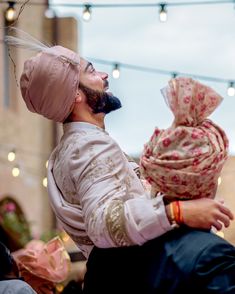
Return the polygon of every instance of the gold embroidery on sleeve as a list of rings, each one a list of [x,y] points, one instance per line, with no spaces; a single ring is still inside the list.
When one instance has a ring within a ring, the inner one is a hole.
[[[113,200],[109,205],[107,209],[106,218],[106,224],[111,238],[116,246],[128,246],[133,245],[133,243],[128,236],[125,228],[124,217],[124,205],[122,200]]]
[[[70,234],[71,237],[74,242],[76,242],[81,245],[81,244],[84,245],[94,245],[90,238],[87,236],[81,236]]]

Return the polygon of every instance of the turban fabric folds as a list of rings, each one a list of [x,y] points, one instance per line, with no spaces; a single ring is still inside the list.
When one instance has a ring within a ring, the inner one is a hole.
[[[161,130],[156,128],[148,143],[145,144],[143,152],[140,159],[140,165],[142,174],[152,186],[154,191],[158,191],[163,193],[170,199],[188,199],[205,197],[214,198],[216,193],[218,178],[228,155],[228,140],[224,131],[217,125],[207,118],[216,108],[222,100],[222,97],[209,87],[198,82],[190,78],[181,77],[170,80],[168,86],[163,89],[162,93],[167,103],[174,115],[174,121],[171,127],[165,130]]]
[[[80,62],[79,57],[75,52],[61,46],[55,46],[39,53],[35,56],[25,61],[22,75],[20,81],[21,93],[28,109],[32,112],[40,114],[51,120],[58,122],[62,122],[67,118],[71,111],[71,108],[75,99],[79,83]]]

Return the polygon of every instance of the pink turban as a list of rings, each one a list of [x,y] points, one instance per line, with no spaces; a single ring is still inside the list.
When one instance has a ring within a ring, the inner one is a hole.
[[[80,63],[79,57],[76,53],[66,48],[59,46],[54,46],[36,55],[36,56],[25,61],[24,68],[20,81],[21,92],[28,109],[32,112],[40,114],[51,120],[58,122],[63,122],[69,115],[75,98],[79,83],[79,68],[80,70],[79,61]]]
[[[165,130],[161,130],[156,128],[149,142],[145,144],[143,153],[140,160],[140,164],[142,175],[149,181],[155,191],[163,192],[169,199],[186,199],[206,197],[213,198],[216,192],[218,179],[222,168],[228,155],[228,140],[223,130],[209,119],[206,119],[222,101],[222,97],[209,87],[202,84],[190,78],[177,78],[169,81],[169,85],[162,90],[164,96],[167,103],[174,114],[175,118],[172,126]]]

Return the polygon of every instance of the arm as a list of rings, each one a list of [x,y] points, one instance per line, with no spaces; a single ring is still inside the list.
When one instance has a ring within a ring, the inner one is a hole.
[[[164,204],[161,197],[150,199],[144,190],[134,172],[129,170],[130,166],[119,147],[110,138],[94,138],[94,144],[86,142],[80,142],[79,151],[74,149],[70,168],[82,208],[83,212],[86,229],[89,236],[97,247],[108,247],[127,246],[135,244],[142,244],[148,240],[152,239],[161,235],[172,229],[168,219]],[[185,201],[182,206],[184,222],[186,225],[197,228],[209,228],[220,220],[227,222],[227,218],[231,218],[231,212],[227,210],[223,210],[224,206],[216,201],[207,199]],[[79,158],[76,154],[82,154]]]
[[[221,230],[223,226],[227,227],[230,225],[230,221],[234,219],[233,213],[225,206],[223,202],[211,199],[205,198],[184,201],[180,201],[182,209],[184,223],[190,227],[194,228],[205,229],[210,229],[213,225],[217,230]]]
[[[120,148],[117,145],[110,137],[104,137],[100,135],[84,142],[79,141],[79,147],[74,146],[70,159],[70,168],[71,176],[75,185],[77,197],[82,210],[87,234],[97,247],[108,247],[127,246],[135,244],[142,244],[148,240],[152,239],[172,229],[172,227],[167,217],[162,197],[151,199],[144,189],[139,179],[135,174]]]

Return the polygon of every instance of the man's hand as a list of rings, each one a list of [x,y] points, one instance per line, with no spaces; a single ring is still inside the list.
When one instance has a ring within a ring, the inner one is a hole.
[[[184,201],[180,201],[181,211],[182,209],[183,220],[184,224],[188,226],[193,228],[206,229],[211,229],[212,226],[216,228],[217,230],[221,230],[223,226],[227,227],[230,225],[230,221],[234,219],[234,216],[230,209],[226,207],[223,203],[223,201],[219,201],[211,199],[205,198],[200,198],[202,199],[188,200]]]

